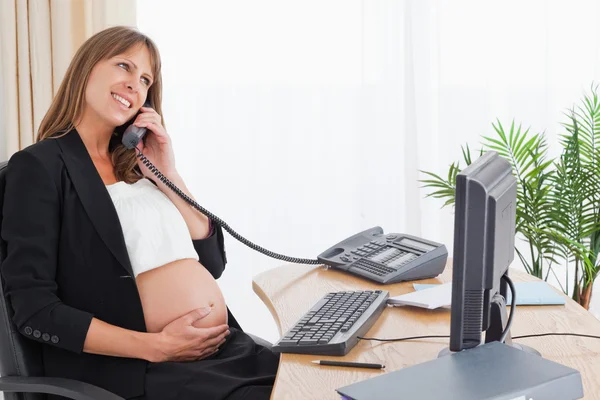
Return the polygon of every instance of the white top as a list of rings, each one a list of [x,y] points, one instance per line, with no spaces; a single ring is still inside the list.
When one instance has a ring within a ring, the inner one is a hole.
[[[132,184],[128,184],[122,181],[106,186],[117,212],[123,232],[128,253],[135,277],[141,273],[167,264],[176,260],[188,258],[199,259],[193,245],[190,233],[183,217],[177,208],[165,194],[148,179],[144,178]]]

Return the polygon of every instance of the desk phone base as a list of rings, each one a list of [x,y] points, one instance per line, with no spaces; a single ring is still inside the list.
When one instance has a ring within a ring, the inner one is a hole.
[[[362,291],[332,292],[322,297],[272,348],[273,352],[341,356],[346,355],[358,342],[358,336],[364,336],[381,314],[387,302],[390,292],[379,290],[366,290]]]
[[[436,277],[444,271],[448,254],[445,245],[406,234],[384,234],[382,228],[375,227],[350,237],[326,250],[317,257],[319,261],[329,266],[370,280],[381,284],[385,284]]]

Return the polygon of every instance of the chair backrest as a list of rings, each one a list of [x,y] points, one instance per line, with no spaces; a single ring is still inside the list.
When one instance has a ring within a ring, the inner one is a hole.
[[[41,352],[41,345],[21,335],[12,319],[13,312],[9,301],[5,295],[5,287],[1,272],[0,275],[0,376],[43,376],[43,368]],[[4,199],[5,177],[7,161],[0,161],[0,233],[3,219],[2,215]],[[10,393],[4,393],[4,400],[37,400],[46,399],[45,395],[29,393],[28,394]],[[0,272],[2,267],[2,263],[6,256],[6,244],[0,235]]]

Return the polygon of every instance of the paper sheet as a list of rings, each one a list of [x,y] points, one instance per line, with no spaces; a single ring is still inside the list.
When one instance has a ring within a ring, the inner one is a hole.
[[[429,309],[436,309],[442,307],[449,307],[451,303],[451,294],[452,286],[451,282],[446,284],[436,285],[430,288],[413,292],[406,294],[389,298],[387,303],[396,306],[409,305]]]

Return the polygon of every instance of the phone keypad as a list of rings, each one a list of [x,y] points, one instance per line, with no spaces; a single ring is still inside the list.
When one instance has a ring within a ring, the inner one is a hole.
[[[367,259],[359,259],[358,261],[354,262],[351,266],[350,270],[354,269],[354,268],[369,272],[375,275],[382,276],[386,275],[395,271],[396,270],[376,263]]]
[[[374,240],[361,246],[350,252],[357,256],[362,257],[374,253],[374,252],[383,248],[386,246],[386,242],[383,240]]]
[[[352,267],[360,269],[382,276],[392,272],[416,258],[418,256],[389,245],[389,240],[397,238],[397,236],[391,236],[389,237],[384,237],[370,241],[355,249],[345,253],[340,258],[341,261],[347,263],[353,262]]]

